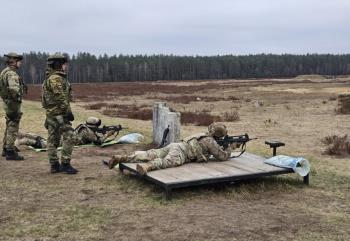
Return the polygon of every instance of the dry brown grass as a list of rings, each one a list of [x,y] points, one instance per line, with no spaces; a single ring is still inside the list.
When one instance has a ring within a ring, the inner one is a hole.
[[[326,137],[322,139],[322,143],[326,145],[328,146],[324,152],[324,154],[329,155],[341,156],[345,156],[350,154],[350,139],[347,134],[343,136],[331,135],[333,136],[326,136]]]
[[[337,113],[340,114],[350,114],[350,95],[344,94],[338,96],[338,106]]]
[[[349,84],[333,82],[318,83],[270,81],[261,88],[260,82],[248,81],[238,84],[228,81],[219,81],[213,92],[202,88],[209,82],[195,82],[197,92],[190,82],[172,82],[172,86],[181,85],[194,92],[185,95],[200,96],[208,95],[227,99],[220,101],[195,101],[188,104],[172,102],[171,107],[181,112],[206,113],[212,116],[221,116],[233,109],[239,110],[240,121],[226,122],[231,134],[242,134],[246,132],[259,139],[248,144],[248,151],[259,155],[270,156],[272,151],[263,144],[265,139],[276,139],[285,142],[286,146],[279,149],[277,153],[295,156],[303,156],[311,161],[311,186],[305,187],[298,176],[293,174],[234,184],[185,189],[174,192],[174,200],[170,203],[164,201],[161,190],[139,179],[106,170],[101,165],[100,161],[114,154],[125,154],[135,150],[143,150],[145,146],[119,145],[104,149],[74,149],[73,164],[81,171],[74,177],[62,175],[54,176],[48,174],[47,154],[21,150],[27,161],[19,163],[0,162],[0,240],[116,240],[176,240],[307,240],[350,240],[349,201],[350,165],[348,156],[343,157],[323,155],[324,147],[319,141],[331,131],[341,137],[350,130],[350,123],[347,115],[335,115],[336,102],[329,101],[322,105],[322,101],[344,92],[350,92]],[[155,91],[122,97],[123,92],[107,93],[109,89],[119,88],[119,83],[102,88],[104,92],[97,92],[98,87],[91,85],[92,90],[85,93],[76,92],[80,87],[74,86],[76,96],[80,95],[84,100],[73,105],[73,111],[76,117],[75,125],[92,115],[101,118],[105,124],[120,124],[143,134],[151,141],[152,121],[110,117],[100,113],[104,110],[146,105],[142,109],[152,108],[153,102],[147,97],[167,95],[175,96],[185,94],[181,92],[158,95]],[[25,101],[21,129],[33,131],[46,136],[46,131],[43,126],[44,116],[40,103]],[[187,124],[182,126],[181,137],[208,130],[205,126]],[[108,104],[97,110],[90,110],[80,107],[88,102]],[[264,105],[256,109],[255,101],[263,101]],[[146,83],[150,86],[165,85],[170,83]],[[0,112],[2,131],[4,126],[3,112]],[[229,100],[232,95],[239,100]],[[175,230],[173,220],[178,220]]]

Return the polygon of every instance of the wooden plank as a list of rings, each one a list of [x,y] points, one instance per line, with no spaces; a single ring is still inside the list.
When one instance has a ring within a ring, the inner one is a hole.
[[[170,184],[179,183],[193,182],[207,180],[213,180],[223,178],[235,177],[251,175],[267,175],[271,172],[288,170],[288,169],[272,166],[264,163],[265,158],[249,153],[244,153],[241,157],[233,158],[228,161],[220,162],[211,161],[207,163],[188,163],[182,166],[153,171],[147,174],[148,177],[166,185]],[[124,165],[136,172],[136,163],[124,163]]]
[[[245,159],[247,160],[241,159],[237,159],[239,160],[234,160],[234,162],[240,165],[246,166],[253,167],[266,171],[266,172],[275,171],[285,170],[287,168],[282,168],[266,164],[263,162],[258,160],[252,159]]]
[[[249,170],[245,168],[237,167],[229,165],[228,164],[227,166],[228,162],[210,162],[210,168],[214,169],[219,170],[227,175],[239,175],[252,174],[253,169],[252,171],[251,169]]]

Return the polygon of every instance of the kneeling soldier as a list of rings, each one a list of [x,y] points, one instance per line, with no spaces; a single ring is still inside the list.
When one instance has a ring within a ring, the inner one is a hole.
[[[116,155],[111,158],[108,163],[109,168],[111,169],[116,165],[122,162],[145,162],[137,164],[137,170],[141,175],[145,175],[148,172],[153,170],[179,166],[189,162],[207,162],[211,154],[217,161],[226,161],[230,157],[232,150],[237,147],[236,142],[224,150],[222,147],[217,144],[214,138],[219,138],[224,137],[227,133],[227,129],[225,125],[217,123],[213,123],[208,128],[208,133],[199,133],[186,138],[182,142],[176,143],[172,143],[165,147],[160,149],[153,149],[146,151],[137,151],[131,155],[127,156],[123,155]]]

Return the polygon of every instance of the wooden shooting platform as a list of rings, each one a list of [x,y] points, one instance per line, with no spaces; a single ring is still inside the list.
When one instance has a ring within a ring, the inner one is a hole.
[[[192,186],[217,183],[226,183],[241,180],[254,179],[254,178],[270,176],[291,173],[293,173],[293,170],[289,168],[282,168],[269,165],[264,163],[265,158],[249,153],[244,153],[243,155],[237,158],[233,158],[227,161],[222,162],[210,161],[206,163],[190,163],[177,167],[153,171],[151,171],[142,177],[151,182],[164,188],[167,200],[171,200],[171,193],[173,189]],[[118,165],[121,171],[128,170],[134,174],[139,175],[136,170],[136,163],[122,163]],[[303,178],[305,184],[309,184],[309,175]]]

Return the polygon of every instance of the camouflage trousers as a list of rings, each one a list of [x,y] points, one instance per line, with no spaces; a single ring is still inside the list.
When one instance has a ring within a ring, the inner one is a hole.
[[[59,158],[57,154],[57,149],[60,145],[62,137],[61,163],[69,164],[71,159],[72,154],[75,141],[74,134],[74,130],[70,122],[66,121],[59,121],[57,117],[46,116],[45,126],[48,131],[47,148],[48,156],[50,164],[58,162]]]
[[[153,168],[158,169],[162,169],[179,166],[185,163],[191,161],[187,158],[188,150],[188,145],[183,142],[178,143],[172,143],[167,146],[163,148],[157,149],[153,149],[146,151],[137,151],[133,154],[128,157],[128,162],[147,162],[152,165]]]
[[[5,113],[6,124],[3,141],[3,149],[12,150],[14,150],[15,145],[15,141],[17,137],[19,129],[20,121],[22,116],[21,107],[21,102],[13,101],[6,101],[5,99],[3,104]]]
[[[45,139],[38,135],[33,133],[26,133],[18,132],[18,134],[17,138],[15,142],[15,145],[18,149],[20,145],[22,145],[31,146],[37,148],[46,148],[47,146],[47,142]],[[39,144],[38,142],[39,139]]]

